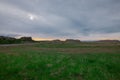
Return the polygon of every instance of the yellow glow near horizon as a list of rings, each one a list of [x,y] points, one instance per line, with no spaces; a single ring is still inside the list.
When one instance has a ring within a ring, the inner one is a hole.
[[[57,40],[54,38],[32,38],[33,40],[38,41],[46,41]],[[58,40],[64,41],[66,39],[60,39]]]
[[[106,38],[102,37],[104,38],[100,38],[88,39],[82,39],[82,38],[78,40],[81,40],[83,41],[86,40],[84,41],[89,40],[120,40],[119,38]],[[38,41],[46,41],[57,40],[54,38],[33,38],[33,40]],[[60,39],[58,40],[64,41],[67,39]],[[69,39],[69,38],[68,37],[68,39]]]
[[[33,38],[33,40],[38,41],[44,41],[49,40],[53,40],[55,39],[45,38]]]

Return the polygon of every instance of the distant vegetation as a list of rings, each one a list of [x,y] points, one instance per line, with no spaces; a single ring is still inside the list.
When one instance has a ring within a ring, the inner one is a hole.
[[[22,37],[19,39],[18,39],[11,37],[4,36],[0,36],[0,44],[13,44],[18,43],[29,42],[33,42],[32,38],[30,37]]]
[[[21,40],[19,39],[14,38],[10,37],[0,36],[0,44],[8,44],[17,43],[21,43]]]
[[[58,39],[50,41],[36,41],[32,40],[32,37],[22,37],[18,39],[11,37],[4,36],[0,36],[0,44],[12,44],[21,43],[25,43],[38,42],[44,42],[57,43],[78,43],[83,42],[77,39],[67,39],[64,41],[62,41]],[[119,40],[101,40],[97,41],[93,41],[96,42],[112,42],[117,43],[115,42],[120,42]]]
[[[22,37],[18,39],[11,37],[4,36],[0,36],[0,44],[11,44],[18,43],[22,43],[26,42],[24,43],[29,42],[42,42],[40,41],[36,41],[32,40],[32,37]],[[80,41],[81,40],[68,39],[66,39],[66,41],[63,42],[69,43],[79,43]],[[58,40],[48,41],[44,41],[46,42],[50,42],[57,43],[62,42],[64,41],[61,41],[57,39]]]
[[[119,40],[100,40],[97,42],[120,42]]]

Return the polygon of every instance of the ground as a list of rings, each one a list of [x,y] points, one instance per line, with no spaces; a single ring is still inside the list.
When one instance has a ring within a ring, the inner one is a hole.
[[[42,42],[33,44],[13,45],[4,45],[0,46],[0,80],[120,80],[120,43],[107,43],[101,42],[103,43],[95,42],[91,42],[71,43],[55,43],[45,42]]]

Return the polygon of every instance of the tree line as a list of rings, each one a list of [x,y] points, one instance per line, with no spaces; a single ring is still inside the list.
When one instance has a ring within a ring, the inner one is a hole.
[[[0,44],[12,44],[25,42],[33,42],[32,38],[30,37],[22,37],[18,39],[11,37],[4,36],[0,36]]]

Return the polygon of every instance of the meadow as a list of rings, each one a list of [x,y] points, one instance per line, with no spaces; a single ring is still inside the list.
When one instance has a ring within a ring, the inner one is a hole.
[[[59,43],[49,42],[39,42],[34,44],[28,45],[30,44],[18,45],[0,46],[0,80],[120,80],[120,43],[118,42],[113,43],[105,42],[107,43],[91,42],[71,43],[57,42]]]

